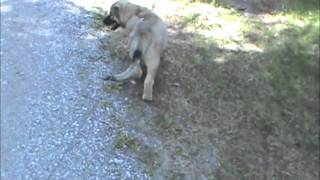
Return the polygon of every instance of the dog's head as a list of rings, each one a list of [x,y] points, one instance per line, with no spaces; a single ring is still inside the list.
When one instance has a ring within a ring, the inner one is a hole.
[[[112,5],[110,9],[109,14],[107,17],[105,17],[103,21],[105,25],[109,26],[113,26],[111,28],[112,30],[116,30],[119,27],[125,27],[129,19],[136,14],[139,9],[139,7],[131,3],[126,0],[119,0]]]
[[[117,2],[113,4],[110,9],[109,14],[107,17],[105,17],[103,21],[105,25],[110,26],[112,30],[116,30],[119,26],[120,28],[120,10],[119,3]]]

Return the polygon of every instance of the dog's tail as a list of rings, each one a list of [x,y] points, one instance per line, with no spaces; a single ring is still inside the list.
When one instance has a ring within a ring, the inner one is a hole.
[[[136,50],[135,51],[133,57],[133,62],[134,62],[138,61],[140,65],[140,70],[139,72],[135,77],[139,79],[144,79],[147,73],[147,68],[143,60],[142,59],[142,51],[138,49]]]
[[[145,72],[142,67],[144,67],[144,66],[142,62],[142,51],[138,49],[134,51],[133,57],[133,61],[131,65],[123,72],[112,76],[109,76],[103,79],[106,80],[123,81],[128,80],[134,77],[143,77]]]
[[[142,58],[142,51],[138,49],[137,48],[134,52],[133,57],[133,61],[141,60]]]
[[[134,62],[123,72],[112,76],[107,76],[107,77],[103,79],[105,80],[122,81],[128,80],[135,76],[141,72],[140,61],[141,60],[138,60]]]
[[[148,51],[152,43],[152,32],[149,32],[145,34],[144,37],[147,43],[143,43],[141,40],[141,35],[138,35],[138,41],[135,41],[135,47],[134,45],[135,50],[133,54],[132,61],[133,61],[131,65],[123,72],[119,74],[117,74],[113,76],[109,76],[106,78],[104,79],[109,80],[122,81],[131,79],[131,78],[135,77],[142,78],[140,77],[144,78],[146,75],[147,68],[142,59],[144,54]]]

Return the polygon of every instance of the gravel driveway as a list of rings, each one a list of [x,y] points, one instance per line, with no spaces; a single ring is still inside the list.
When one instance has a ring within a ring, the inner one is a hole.
[[[65,0],[1,0],[1,180],[24,179],[149,179],[146,172],[135,159],[131,158],[120,152],[114,150],[113,142],[117,134],[122,127],[112,119],[116,117],[124,117],[126,110],[126,100],[103,90],[104,82],[99,78],[111,72],[107,65],[98,59],[110,59],[110,53],[99,48],[99,39],[107,37],[104,33],[91,28],[90,24],[92,20],[87,11]]]

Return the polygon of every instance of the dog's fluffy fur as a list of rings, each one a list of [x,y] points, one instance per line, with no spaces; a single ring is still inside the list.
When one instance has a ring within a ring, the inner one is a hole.
[[[113,31],[120,27],[124,28],[125,32],[128,36],[128,45],[129,55],[133,62],[131,66],[125,72],[106,78],[118,81],[126,80],[135,77],[141,78],[142,74],[143,74],[141,64],[145,65],[146,69],[146,76],[144,82],[143,99],[152,101],[152,96],[154,81],[160,62],[160,56],[166,47],[168,34],[166,24],[154,13],[149,9],[131,3],[126,0],[119,0],[111,6],[109,15],[104,19],[104,23],[109,26],[110,26]]]

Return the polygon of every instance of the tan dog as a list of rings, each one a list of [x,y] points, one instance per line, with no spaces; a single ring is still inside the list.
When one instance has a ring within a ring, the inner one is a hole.
[[[126,71],[119,74],[107,77],[106,79],[121,81],[136,77],[141,78],[143,74],[142,66],[146,66],[146,76],[144,82],[144,89],[142,99],[145,100],[152,100],[152,96],[154,81],[160,62],[160,56],[166,46],[168,36],[166,24],[154,13],[148,9],[131,3],[125,0],[120,0],[112,5],[109,15],[104,19],[104,23],[109,26],[113,26],[110,29],[115,30],[119,27],[124,28],[129,39],[128,43],[129,55],[133,62]]]

